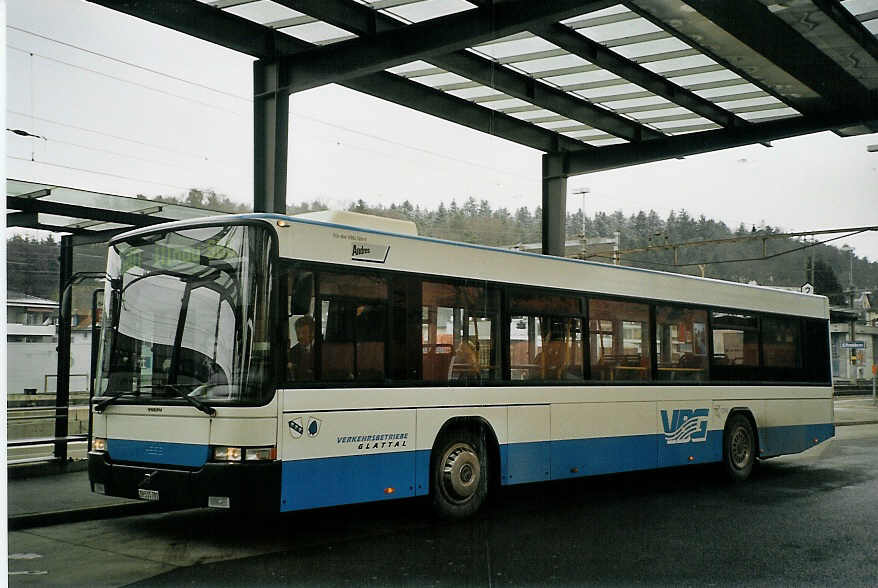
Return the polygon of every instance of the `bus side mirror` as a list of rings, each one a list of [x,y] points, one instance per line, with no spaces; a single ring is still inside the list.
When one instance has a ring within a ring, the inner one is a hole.
[[[302,315],[309,314],[313,290],[313,273],[306,273],[304,274],[299,274],[296,279],[291,298],[290,307],[290,316],[295,315]]]

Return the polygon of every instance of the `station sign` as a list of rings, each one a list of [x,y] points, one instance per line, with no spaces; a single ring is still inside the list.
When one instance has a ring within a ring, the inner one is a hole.
[[[861,349],[865,349],[865,341],[845,341],[841,343],[841,347],[844,348]]]

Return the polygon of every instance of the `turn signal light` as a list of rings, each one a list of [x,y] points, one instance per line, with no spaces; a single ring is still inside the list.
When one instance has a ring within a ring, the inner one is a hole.
[[[392,494],[396,491],[395,490],[393,487],[389,487],[384,489],[384,493],[390,495],[388,494]]]

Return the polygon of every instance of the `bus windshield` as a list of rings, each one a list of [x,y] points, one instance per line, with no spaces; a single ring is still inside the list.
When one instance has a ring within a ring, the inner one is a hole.
[[[200,227],[138,236],[110,247],[108,258],[108,283],[105,290],[105,317],[99,354],[100,372],[95,395],[128,403],[166,403],[170,398],[197,404],[259,404],[266,400],[270,382],[270,347],[268,335],[269,237],[267,230],[242,224]]]

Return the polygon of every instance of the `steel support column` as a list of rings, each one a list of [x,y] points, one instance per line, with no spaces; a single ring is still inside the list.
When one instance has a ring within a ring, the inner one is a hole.
[[[254,63],[254,212],[263,212],[286,213],[286,192],[289,108],[289,94],[280,88],[287,85],[287,80],[283,79],[283,69],[278,61],[267,61],[261,60]]]
[[[565,252],[566,230],[566,215],[567,177],[565,173],[565,158],[563,154],[557,153],[551,153],[542,155],[542,252],[547,255],[564,256]]]
[[[72,290],[65,295],[65,290],[71,283],[73,270],[73,236],[66,235],[61,238],[60,251],[59,310],[60,314],[58,328],[56,384],[56,397],[55,404],[56,410],[54,456],[62,465],[67,459],[68,416],[69,394],[69,382],[71,355],[71,328]]]

